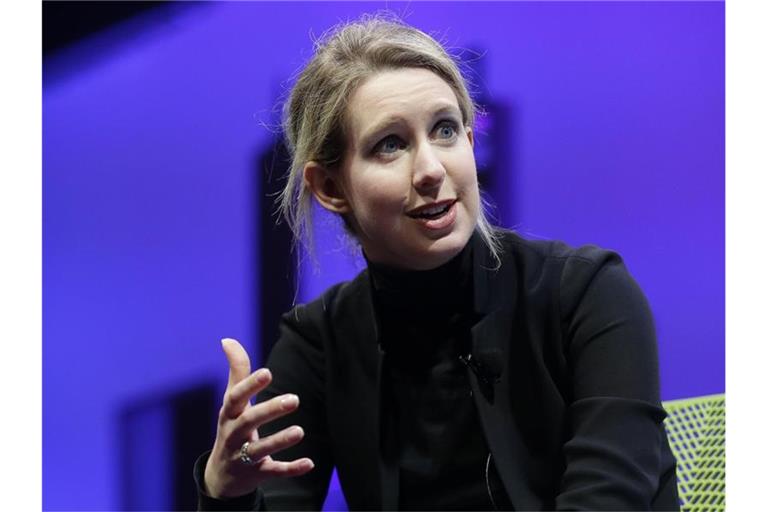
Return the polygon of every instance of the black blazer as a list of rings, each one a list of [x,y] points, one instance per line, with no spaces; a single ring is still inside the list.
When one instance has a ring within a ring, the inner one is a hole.
[[[481,361],[493,358],[498,380],[487,387],[471,371],[469,376],[485,437],[505,489],[515,510],[679,510],[675,465],[663,427],[664,412],[659,400],[656,342],[651,313],[644,296],[615,253],[590,246],[573,249],[559,242],[529,241],[504,230],[502,263],[498,269],[481,239],[474,235],[474,304],[479,320],[472,329],[473,354]],[[349,282],[332,287],[317,300],[295,308],[282,318],[281,337],[267,362],[275,380],[258,398],[260,402],[283,393],[296,393],[302,402],[297,412],[263,427],[262,437],[293,424],[301,425],[307,434],[300,444],[276,455],[278,459],[313,458],[316,468],[300,478],[268,480],[256,494],[223,503],[201,496],[201,508],[321,509],[332,469],[335,465],[350,510],[396,509],[398,505],[397,460],[382,460],[380,447],[382,422],[388,420],[379,399],[383,355],[379,348],[368,270]],[[202,456],[195,473],[200,475],[206,459]]]

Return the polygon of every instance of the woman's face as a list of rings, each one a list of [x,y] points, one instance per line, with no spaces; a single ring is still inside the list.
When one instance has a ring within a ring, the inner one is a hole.
[[[378,73],[364,82],[350,98],[347,117],[348,147],[342,168],[342,188],[351,210],[348,215],[367,257],[373,262],[404,268],[423,270],[440,266],[459,253],[468,241],[476,225],[480,205],[471,129],[464,127],[457,99],[451,87],[437,75],[425,69],[408,68]]]

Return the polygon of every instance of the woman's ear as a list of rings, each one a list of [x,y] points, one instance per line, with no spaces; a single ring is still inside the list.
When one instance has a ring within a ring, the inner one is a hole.
[[[351,211],[350,206],[342,187],[338,180],[338,176],[330,173],[325,167],[314,161],[310,161],[304,167],[303,175],[306,182],[317,200],[324,208],[332,212],[340,214],[345,214]]]
[[[465,129],[467,136],[471,146],[472,147],[474,148],[474,136],[473,131],[471,127],[467,126]]]

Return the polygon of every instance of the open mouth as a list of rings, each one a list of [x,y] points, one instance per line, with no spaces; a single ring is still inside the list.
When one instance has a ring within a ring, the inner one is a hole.
[[[455,202],[455,199],[450,201],[443,201],[429,206],[421,207],[408,213],[409,217],[420,219],[436,219],[448,212]]]

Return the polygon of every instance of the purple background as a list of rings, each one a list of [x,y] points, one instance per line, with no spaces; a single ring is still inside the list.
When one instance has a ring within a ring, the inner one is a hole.
[[[311,53],[310,31],[318,35],[337,22],[387,6],[407,16],[407,22],[437,35],[450,46],[483,50],[480,93],[506,123],[497,160],[504,173],[504,187],[493,192],[502,225],[514,227],[524,236],[560,239],[573,244],[592,243],[619,251],[650,300],[657,321],[663,400],[724,392],[724,4],[720,2],[576,3],[247,3],[181,4],[160,14],[150,14],[93,37],[45,62],[43,101],[43,329],[43,494],[44,509],[120,509],[126,505],[120,464],[120,413],[126,405],[212,381],[223,391],[227,366],[217,341],[224,336],[238,337],[256,354],[259,309],[254,300],[260,248],[254,246],[254,201],[261,200],[255,187],[253,159],[273,142],[279,100],[291,77]],[[335,230],[320,239],[320,273],[304,268],[299,298],[309,300],[330,283],[352,276],[360,262],[339,252]],[[165,412],[153,409],[134,422],[143,447],[163,462]],[[169,508],[164,471],[152,463],[143,474],[145,508]]]

